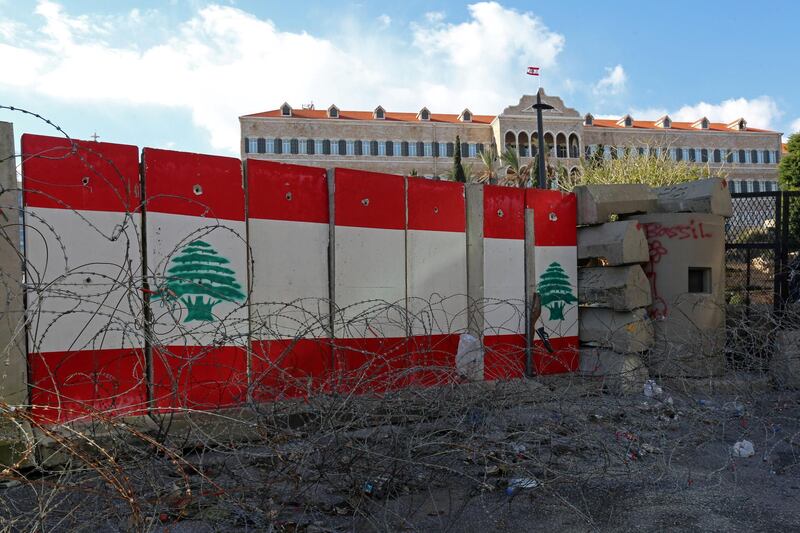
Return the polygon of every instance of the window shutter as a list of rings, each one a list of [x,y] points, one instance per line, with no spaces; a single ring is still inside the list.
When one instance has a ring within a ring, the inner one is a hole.
[[[389,156],[393,156],[394,154],[394,145],[393,141],[386,141],[386,155]]]

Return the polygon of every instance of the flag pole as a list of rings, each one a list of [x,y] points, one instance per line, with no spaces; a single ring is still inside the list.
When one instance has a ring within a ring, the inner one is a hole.
[[[533,106],[537,114],[537,129],[538,143],[537,166],[537,187],[541,189],[546,189],[545,147],[543,136],[543,121],[542,110],[553,109],[553,107],[541,101],[541,80],[539,79],[538,87],[536,97],[536,102]],[[528,67],[528,74],[540,78],[539,67]]]

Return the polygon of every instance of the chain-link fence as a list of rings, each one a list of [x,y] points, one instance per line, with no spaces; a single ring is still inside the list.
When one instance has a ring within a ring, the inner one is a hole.
[[[732,366],[763,370],[768,363],[774,343],[775,324],[780,324],[782,329],[786,326],[784,317],[797,316],[793,313],[785,314],[786,309],[800,301],[800,236],[800,192],[740,192],[732,194],[733,214],[726,224],[726,294],[728,325],[728,354],[748,354],[742,361],[729,357]]]

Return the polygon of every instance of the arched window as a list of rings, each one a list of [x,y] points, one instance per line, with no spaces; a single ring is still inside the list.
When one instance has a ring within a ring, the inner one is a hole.
[[[299,150],[299,143],[298,139],[291,139],[290,142],[290,153],[293,154],[298,154]]]
[[[507,131],[505,135],[505,146],[506,150],[515,149],[516,151],[517,145],[517,140],[516,136],[513,132]]]
[[[720,149],[714,149],[713,154],[713,160],[716,164],[722,162],[721,152]]]
[[[696,154],[696,150],[693,148],[689,148],[688,153],[688,160],[691,162],[696,162],[697,160]]]
[[[556,138],[557,150],[557,154],[556,154],[558,158],[566,158],[568,153],[567,148],[567,139],[565,134],[559,133]]]
[[[453,157],[454,155],[454,143],[450,142],[446,144],[446,156],[449,157]]]
[[[675,157],[676,161],[682,161],[683,159],[683,149],[681,148],[676,148],[675,151]]]
[[[378,145],[378,141],[374,140],[370,142],[370,155],[375,156],[377,156],[379,152]]]
[[[701,162],[708,162],[709,158],[708,157],[708,149],[701,149]]]
[[[322,141],[322,153],[325,155],[330,155],[331,151],[331,141],[327,139],[326,139]]]
[[[386,141],[386,155],[389,156],[393,156],[394,154],[394,145],[393,141]]]
[[[306,153],[310,155],[316,154],[315,153],[315,141],[312,139],[307,139],[305,143],[306,147]]]
[[[580,153],[579,148],[579,140],[576,134],[572,133],[569,137],[569,158],[578,158]]]
[[[288,104],[284,104],[281,108],[281,112],[282,116],[291,116],[292,112],[291,108]]]
[[[339,140],[338,143],[338,151],[339,155],[346,155],[347,153],[347,145],[346,140]]]
[[[461,144],[461,153],[462,157],[469,157],[469,143],[463,142]]]
[[[281,138],[276,138],[274,141],[274,153],[277,154],[281,154],[282,152],[283,143]]]
[[[768,150],[764,150],[763,152],[762,161],[763,163],[768,164],[771,162],[770,152]]]
[[[544,142],[546,154],[550,156],[554,156],[555,143],[555,139],[551,132],[545,132],[544,137]]]
[[[529,149],[529,140],[528,136],[526,132],[521,132],[518,137],[519,155],[523,157],[527,157]]]
[[[364,155],[363,152],[363,142],[359,140],[358,140],[354,142],[354,151],[356,156],[360,156]]]
[[[738,153],[738,158],[739,158],[738,162],[741,163],[745,163],[746,161],[746,154],[745,150],[739,150]]]
[[[433,157],[440,157],[440,149],[441,143],[435,142],[431,144],[433,144]]]
[[[756,150],[751,150],[751,163],[758,163],[758,151]]]
[[[409,156],[409,143],[406,141],[402,141],[401,144],[401,156],[405,157]]]
[[[417,152],[417,156],[421,156],[420,157],[425,155],[425,143],[421,141],[416,143]]]
[[[477,145],[476,150],[478,154],[482,153],[484,151],[484,147],[483,143],[477,143]]]
[[[257,149],[258,153],[266,153],[266,139],[264,138],[259,138],[257,141]]]

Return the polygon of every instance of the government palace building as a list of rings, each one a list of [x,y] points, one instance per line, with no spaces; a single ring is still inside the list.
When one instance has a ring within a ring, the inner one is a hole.
[[[457,114],[439,114],[425,107],[416,112],[394,112],[379,106],[370,111],[346,111],[332,105],[326,109],[296,109],[286,102],[277,109],[240,117],[242,157],[324,167],[345,167],[387,173],[433,177],[442,176],[452,167],[456,136],[460,137],[462,161],[471,165],[474,173],[482,169],[478,153],[491,147],[516,148],[524,164],[537,154],[537,118],[533,106],[536,95],[523,95],[518,104],[507,107],[497,115],[475,115],[468,108]],[[704,116],[692,122],[675,122],[668,116],[645,120],[627,115],[617,119],[600,119],[567,107],[559,97],[546,95],[540,88],[541,100],[554,108],[543,112],[543,132],[551,163],[575,173],[582,158],[599,157],[598,150],[603,149],[603,157],[610,159],[627,150],[643,155],[652,153],[708,167],[713,175],[722,174],[729,178],[733,192],[777,190],[777,167],[782,151],[781,133],[749,127],[744,117],[728,123],[711,122]]]

